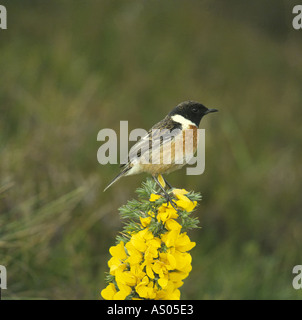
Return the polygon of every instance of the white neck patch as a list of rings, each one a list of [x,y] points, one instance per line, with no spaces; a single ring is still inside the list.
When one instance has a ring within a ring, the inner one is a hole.
[[[196,127],[197,127],[196,124],[191,121],[192,120],[187,119],[181,115],[177,115],[179,114],[171,116],[171,119],[176,122],[181,124],[183,128],[184,129],[188,129],[190,125],[191,127],[192,125]]]

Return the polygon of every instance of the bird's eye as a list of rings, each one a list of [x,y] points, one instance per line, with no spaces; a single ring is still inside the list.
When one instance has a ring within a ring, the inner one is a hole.
[[[193,113],[198,113],[199,111],[200,110],[196,107],[193,107],[192,110]]]

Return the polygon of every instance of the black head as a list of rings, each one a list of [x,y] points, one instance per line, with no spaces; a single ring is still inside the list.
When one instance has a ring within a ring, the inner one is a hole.
[[[210,109],[199,103],[194,101],[185,101],[176,106],[169,114],[169,116],[178,115],[180,115],[197,125],[198,127],[203,116],[209,113],[216,112],[219,110],[215,109]]]

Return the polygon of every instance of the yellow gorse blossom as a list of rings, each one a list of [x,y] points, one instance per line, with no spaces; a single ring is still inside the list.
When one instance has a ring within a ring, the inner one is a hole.
[[[181,217],[183,212],[190,213],[197,206],[197,201],[190,200],[187,196],[188,192],[183,189],[174,189],[175,203],[178,210],[176,210],[159,195],[151,193],[148,199],[150,207],[145,211],[141,211],[136,227],[136,231],[128,231],[129,236],[118,242],[117,245],[111,247],[109,251],[112,256],[108,262],[109,272],[109,282],[106,288],[101,291],[102,298],[109,300],[138,299],[180,299],[180,292],[179,288],[183,285],[183,281],[189,274],[192,268],[191,264],[192,258],[189,252],[195,245],[190,239],[186,232],[182,232],[183,228]]]
[[[173,193],[177,198],[178,199],[176,202],[177,206],[189,212],[193,210],[197,204],[197,201],[191,201],[188,197],[184,196],[189,192],[183,189],[175,189],[174,188]]]

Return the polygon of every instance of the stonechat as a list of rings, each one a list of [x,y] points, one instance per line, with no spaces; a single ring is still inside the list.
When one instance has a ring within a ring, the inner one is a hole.
[[[131,149],[127,163],[121,165],[122,169],[121,171],[104,190],[105,191],[114,183],[122,177],[145,172],[151,174],[154,179],[173,206],[173,203],[165,190],[165,185],[172,188],[165,178],[162,177],[162,174],[166,174],[181,168],[190,161],[197,149],[198,133],[198,129],[201,119],[207,114],[217,112],[217,109],[210,109],[199,103],[194,101],[185,101],[176,106],[164,119],[157,123],[149,130],[147,135],[140,139]]]

